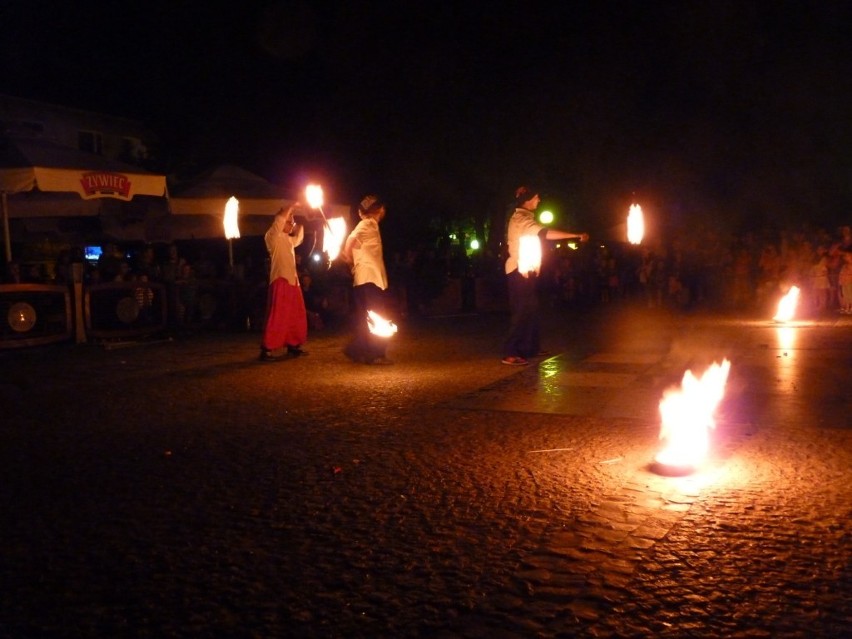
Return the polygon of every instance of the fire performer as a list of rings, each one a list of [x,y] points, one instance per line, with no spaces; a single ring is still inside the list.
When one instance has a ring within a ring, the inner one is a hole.
[[[508,293],[511,316],[510,330],[504,344],[502,363],[509,365],[527,365],[528,359],[540,353],[540,321],[537,294],[537,278],[540,267],[541,240],[578,239],[582,241],[588,241],[588,234],[570,232],[544,227],[536,222],[534,213],[540,202],[540,196],[537,190],[522,185],[515,192],[515,211],[511,214],[507,227],[507,242],[508,256],[504,267],[508,282]],[[530,265],[521,248],[533,246],[537,249],[537,262]]]
[[[265,244],[270,257],[269,281],[267,299],[266,319],[261,346],[260,361],[274,361],[282,357],[276,353],[286,347],[287,354],[294,357],[307,354],[301,347],[307,340],[307,315],[296,266],[295,250],[304,240],[304,227],[296,222],[293,215],[300,205],[297,201],[286,208],[282,208],[277,212],[271,225],[265,236]]]
[[[346,239],[341,256],[351,268],[353,276],[353,294],[355,306],[355,324],[353,340],[345,348],[344,353],[353,361],[371,364],[389,364],[393,363],[386,357],[387,340],[370,332],[368,321],[368,311],[379,312],[386,317],[388,281],[383,257],[382,242],[379,225],[386,215],[385,203],[376,195],[367,195],[362,199],[358,210],[360,221]]]

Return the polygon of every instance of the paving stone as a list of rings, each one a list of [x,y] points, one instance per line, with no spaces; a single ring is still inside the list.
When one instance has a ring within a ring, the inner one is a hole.
[[[258,335],[202,335],[171,343],[120,351],[87,346],[0,353],[4,370],[50,384],[49,394],[34,382],[14,386],[14,414],[0,411],[0,507],[9,514],[0,530],[0,636],[162,636],[705,637],[839,637],[847,634],[852,613],[852,577],[850,573],[852,432],[838,398],[851,380],[852,324],[808,326],[793,361],[801,370],[789,378],[764,343],[775,342],[774,328],[740,319],[696,316],[657,317],[640,331],[656,348],[619,350],[595,336],[607,323],[553,316],[544,333],[556,342],[561,357],[521,369],[501,366],[495,352],[505,326],[502,318],[400,327],[393,367],[357,367],[340,355],[348,335],[311,336],[311,357],[261,366],[254,361]],[[722,344],[733,357],[730,390],[707,467],[689,478],[658,477],[647,468],[658,444],[659,419],[629,407],[655,406],[662,388],[679,380],[690,357]],[[565,380],[603,383],[603,387],[571,386]]]

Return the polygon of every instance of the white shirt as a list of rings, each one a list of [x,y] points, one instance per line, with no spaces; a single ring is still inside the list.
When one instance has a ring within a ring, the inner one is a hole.
[[[285,278],[291,285],[299,286],[299,282],[295,257],[295,248],[301,244],[304,238],[304,229],[302,225],[297,225],[295,235],[289,235],[284,231],[286,219],[284,215],[276,215],[271,226],[264,236],[266,247],[271,259],[269,279],[270,283],[279,278]]]
[[[507,242],[508,256],[505,265],[505,273],[508,274],[518,269],[518,261],[520,241],[521,236],[528,235],[532,236],[537,235],[546,228],[535,222],[534,212],[521,208],[516,208],[509,221],[507,229]]]
[[[384,291],[389,287],[383,257],[382,244],[378,221],[371,218],[361,219],[349,236],[358,241],[352,249],[353,265],[352,269],[354,286],[372,283]]]

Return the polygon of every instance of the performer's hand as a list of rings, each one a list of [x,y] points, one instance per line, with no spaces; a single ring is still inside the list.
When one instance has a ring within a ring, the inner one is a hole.
[[[583,242],[587,242],[589,239],[589,234],[587,233],[581,233],[579,236],[580,241]]]

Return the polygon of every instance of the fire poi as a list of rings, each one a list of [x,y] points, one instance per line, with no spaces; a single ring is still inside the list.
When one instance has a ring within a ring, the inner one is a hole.
[[[336,217],[326,220],[327,227],[323,239],[323,251],[327,253],[329,260],[333,261],[339,256],[343,242],[347,235],[347,230],[346,221],[341,217]]]
[[[223,223],[225,236],[228,241],[229,257],[229,265],[232,269],[234,265],[233,255],[232,240],[240,238],[240,233],[238,223],[239,202],[236,197],[231,197],[226,203],[224,212]]]
[[[627,222],[627,238],[630,244],[637,245],[641,243],[644,236],[644,217],[642,209],[639,204],[632,204],[630,207]]]
[[[367,312],[368,317],[367,322],[370,333],[380,337],[392,337],[398,330],[394,322],[386,319],[377,313],[369,309]]]
[[[664,448],[655,456],[655,469],[662,474],[687,474],[694,471],[704,460],[709,450],[711,429],[715,428],[714,414],[724,395],[724,391],[730,368],[730,362],[725,358],[721,364],[713,363],[700,377],[696,377],[691,370],[687,370],[683,377],[680,388],[672,387],[665,391],[659,406],[661,417],[660,439],[664,441]]]
[[[800,291],[798,287],[794,285],[789,290],[787,294],[783,296],[779,303],[776,314],[773,319],[777,322],[786,322],[793,319],[798,302]]]
[[[518,270],[525,278],[531,273],[539,274],[542,258],[542,254],[541,241],[537,235],[522,235],[519,240]]]
[[[321,185],[311,184],[306,187],[305,195],[309,206],[313,209],[319,210],[326,228],[323,237],[323,251],[327,254],[330,261],[334,260],[339,256],[342,245],[346,237],[346,221],[341,217],[327,219],[322,208],[324,201],[323,191]]]

